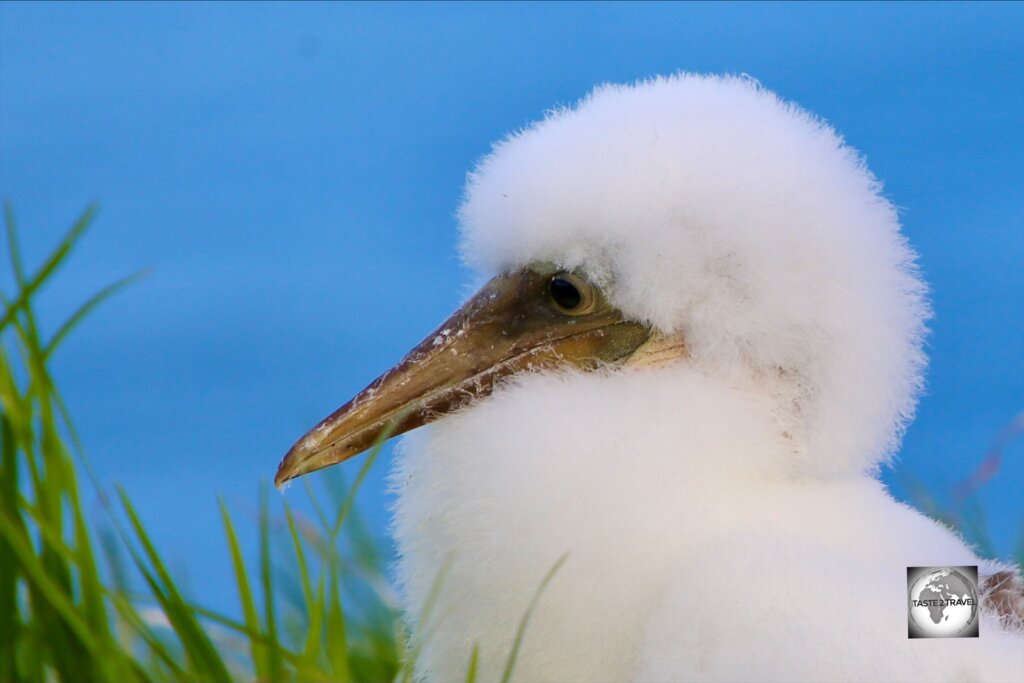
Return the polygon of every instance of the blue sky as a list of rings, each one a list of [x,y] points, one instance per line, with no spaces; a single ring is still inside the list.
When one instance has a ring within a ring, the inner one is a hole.
[[[297,437],[401,356],[451,311],[470,276],[456,260],[454,213],[467,171],[499,136],[577,98],[602,81],[625,81],[678,70],[745,73],[827,119],[863,152],[898,207],[931,286],[936,314],[930,344],[929,388],[890,480],[901,496],[900,478],[910,472],[942,495],[978,466],[993,439],[1024,405],[1024,4],[672,4],[398,5],[322,4],[0,4],[0,195],[15,202],[30,261],[39,259],[89,200],[103,207],[95,228],[44,301],[46,320],[55,324],[91,291],[144,266],[152,275],[96,313],[61,352],[54,367],[100,478],[124,483],[176,568],[186,572],[198,598],[217,607],[232,608],[231,574],[215,504],[218,493],[251,521],[258,482],[269,482],[279,458]],[[1012,442],[999,476],[981,491],[999,551],[1009,552],[1024,520],[1024,507],[1012,492],[1024,489],[1024,443]],[[368,482],[363,504],[369,518],[383,530],[387,504],[383,462]]]

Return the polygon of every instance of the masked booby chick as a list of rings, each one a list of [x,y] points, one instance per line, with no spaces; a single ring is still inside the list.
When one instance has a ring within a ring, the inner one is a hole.
[[[1000,614],[984,609],[979,639],[907,639],[907,566],[983,564],[955,534],[890,497],[875,475],[895,450],[922,384],[925,289],[893,208],[861,157],[826,124],[745,78],[681,75],[624,86],[605,86],[499,143],[471,175],[460,214],[463,258],[489,281],[464,306],[398,364],[299,441],[282,462],[277,483],[346,459],[368,448],[390,422],[398,433],[434,422],[403,440],[393,474],[399,578],[415,635],[423,641],[416,672],[426,681],[463,681],[473,645],[479,646],[479,681],[499,680],[521,618],[545,574],[566,554],[530,621],[514,672],[518,681],[1020,681],[1024,675],[1024,640]],[[428,625],[416,623],[446,557],[451,563]]]

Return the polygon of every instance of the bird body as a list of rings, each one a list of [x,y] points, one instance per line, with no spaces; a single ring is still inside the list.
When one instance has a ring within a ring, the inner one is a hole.
[[[418,676],[429,681],[462,680],[476,645],[480,680],[500,680],[524,613],[549,570],[558,566],[532,615],[515,664],[515,681],[837,680],[1014,681],[1024,680],[1024,641],[1009,617],[985,609],[978,639],[908,639],[906,567],[980,565],[989,574],[1008,568],[980,562],[957,535],[891,498],[876,477],[897,447],[923,382],[926,290],[893,208],[861,157],[824,123],[746,78],[680,75],[623,86],[605,86],[499,143],[470,176],[459,216],[463,259],[489,281],[463,307],[396,366],[295,444],[278,470],[278,483],[360,453],[390,424],[405,436],[393,471],[398,578],[413,629]]]
[[[603,375],[525,376],[475,407],[411,434],[401,446],[393,480],[398,493],[395,534],[402,557],[398,567],[410,615],[420,614],[441,568],[451,563],[428,622],[418,668],[432,681],[461,680],[474,644],[479,647],[480,680],[500,680],[520,620],[544,576],[565,552],[568,556],[547,587],[529,623],[516,664],[514,681],[1019,681],[1024,670],[1024,647],[1019,635],[1003,632],[996,617],[984,616],[979,639],[910,640],[907,636],[907,566],[978,564],[972,552],[951,531],[891,498],[876,479],[865,475],[823,479],[781,475],[770,466],[792,455],[754,388],[740,389],[685,366]]]

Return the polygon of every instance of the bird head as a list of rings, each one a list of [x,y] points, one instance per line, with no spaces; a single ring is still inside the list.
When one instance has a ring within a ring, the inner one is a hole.
[[[500,141],[471,174],[459,213],[462,257],[486,282],[479,291],[395,366],[299,440],[280,463],[276,484],[341,461],[366,450],[384,434],[397,435],[483,400],[509,376],[532,372],[658,372],[664,364],[680,363],[767,395],[780,433],[792,442],[792,468],[825,474],[874,468],[890,455],[913,411],[924,364],[921,346],[928,310],[913,253],[900,233],[896,212],[863,161],[829,126],[747,78],[680,74],[624,86],[602,85],[574,106],[552,111],[543,120]]]

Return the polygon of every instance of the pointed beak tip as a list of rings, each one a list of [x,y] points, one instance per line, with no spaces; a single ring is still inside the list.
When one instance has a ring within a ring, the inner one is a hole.
[[[288,455],[286,455],[279,464],[273,480],[274,485],[278,490],[283,492],[284,488],[294,476],[290,471]]]
[[[302,465],[308,461],[310,455],[315,455],[315,449],[308,448],[308,434],[292,446],[283,457],[278,466],[274,478],[274,485],[278,490],[282,490],[291,481],[307,471]]]
[[[283,492],[286,485],[287,485],[291,478],[287,473],[283,467],[284,463],[282,462],[278,468],[273,481],[275,487],[278,491]]]

